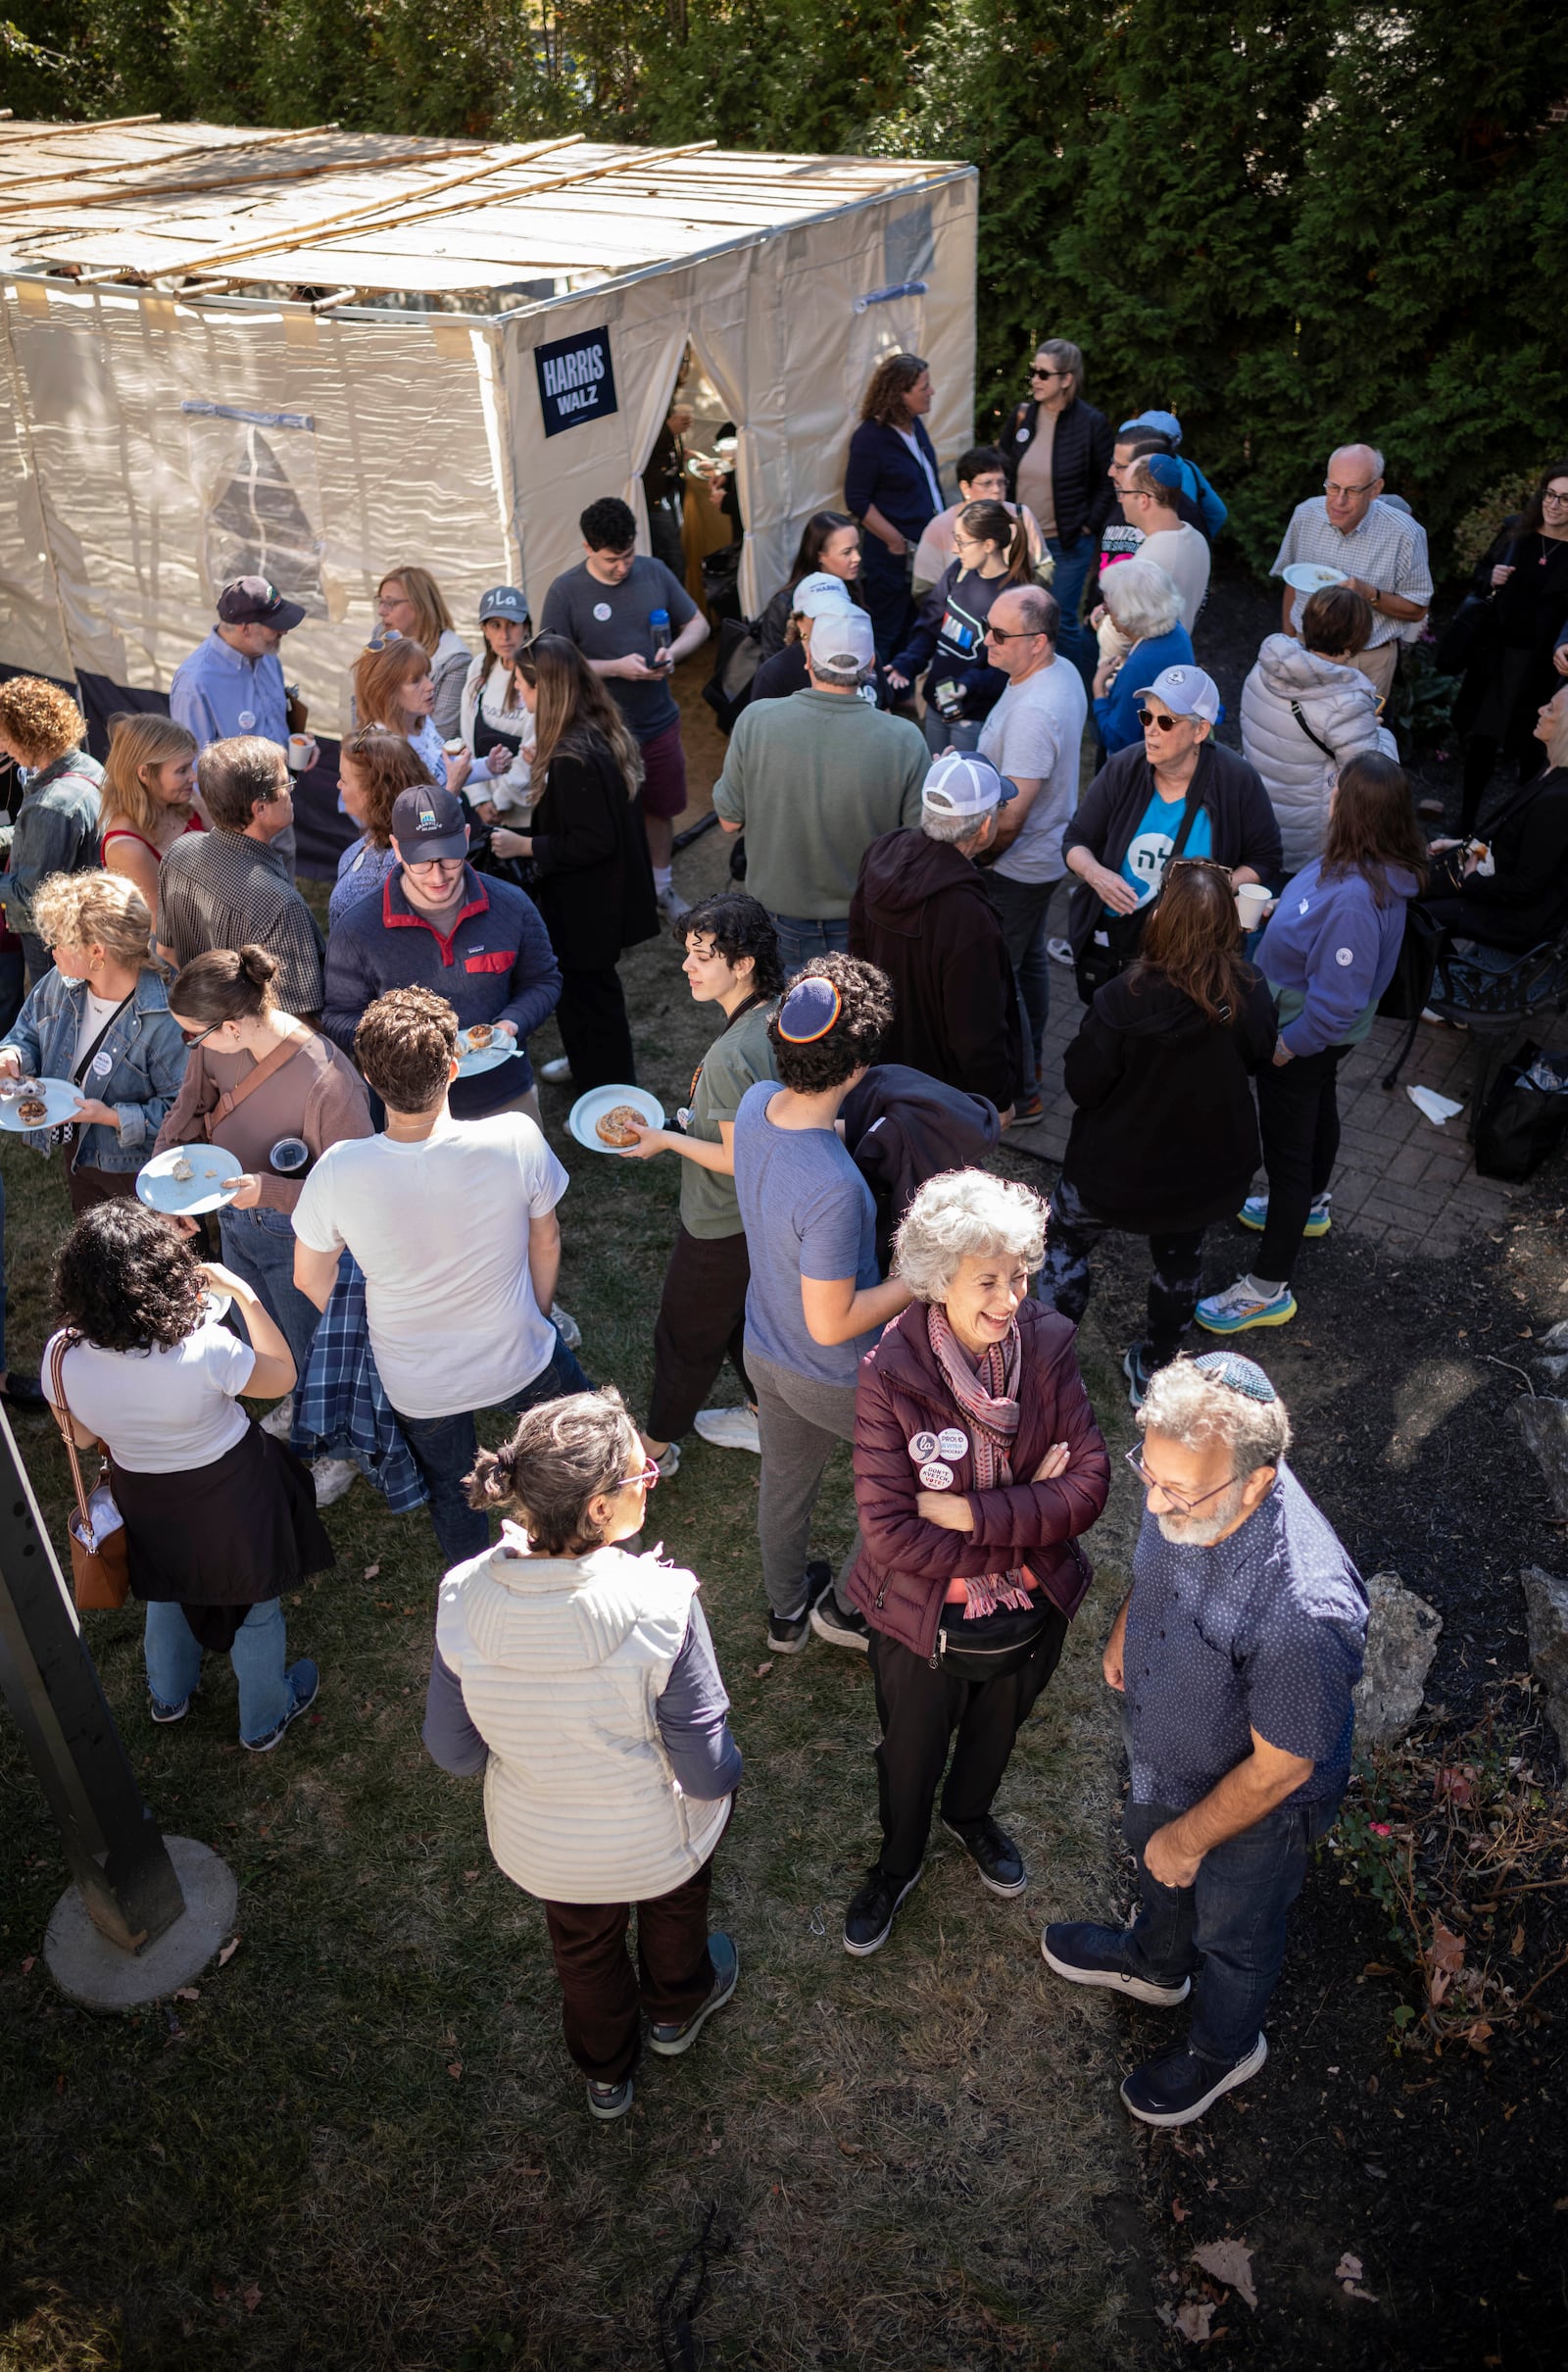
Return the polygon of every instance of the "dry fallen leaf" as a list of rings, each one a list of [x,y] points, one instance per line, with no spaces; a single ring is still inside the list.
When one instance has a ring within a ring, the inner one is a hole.
[[[35,1955],[30,1955],[23,1959],[21,1966],[21,1973],[24,1977],[30,1973],[35,1961]]]
[[[756,1677],[760,1678],[765,1677],[772,1668],[772,1659],[768,1658],[756,1667]]]
[[[260,2302],[263,2295],[259,2287],[254,2282],[246,2286],[241,2296],[247,2313],[253,2313]]]
[[[1469,2047],[1484,2054],[1494,2031],[1493,2025],[1484,2018],[1477,2018],[1466,2031],[1464,2038]]]
[[[447,2064],[447,2072],[452,2079],[457,2080],[461,2078],[463,2071],[463,2064],[459,2059]]]
[[[1256,2310],[1257,2298],[1252,2280],[1250,2251],[1244,2242],[1228,2238],[1194,2250],[1195,2261],[1214,2279],[1237,2291],[1251,2309]]]
[[[221,1948],[218,1956],[218,1965],[221,1967],[227,1964],[237,1950],[241,1939],[237,1933],[230,1941]]]
[[[1214,2302],[1206,2300],[1190,2302],[1177,2309],[1175,2320],[1176,2327],[1185,2339],[1196,2344],[1207,2342],[1210,2336],[1210,2325],[1216,2308]]]
[[[1526,1932],[1524,1923],[1520,1922],[1516,1927],[1512,1938],[1510,1950],[1511,1955],[1517,1957],[1522,1955],[1525,1946]]]
[[[1334,2279],[1349,2282],[1358,2281],[1362,2278],[1364,2269],[1360,2259],[1347,2249],[1336,2267]]]
[[[1173,2220],[1179,2224],[1186,2220],[1188,2212],[1182,2203],[1179,2198],[1173,2198],[1171,2204],[1171,2212]]]
[[[1435,1922],[1433,1942],[1427,1956],[1431,1964],[1429,1983],[1429,1996],[1434,2007],[1441,2005],[1463,1964],[1464,1941],[1439,1920]]]
[[[188,1987],[175,1990],[173,1999],[180,2001],[193,2002],[199,2001],[200,1997],[199,1989],[194,1987]]]
[[[365,1568],[363,1578],[368,1581],[378,1577],[381,1569],[379,1562],[369,1564]]]

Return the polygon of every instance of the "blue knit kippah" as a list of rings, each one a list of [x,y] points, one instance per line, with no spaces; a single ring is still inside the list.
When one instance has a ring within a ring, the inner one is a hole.
[[[788,1043],[798,1045],[813,1043],[827,1035],[840,1017],[842,1007],[839,991],[832,981],[819,975],[807,974],[796,981],[785,995],[778,1015],[779,1034]]]
[[[1156,453],[1151,453],[1142,457],[1149,473],[1159,484],[1168,488],[1180,488],[1183,483],[1183,471],[1180,464],[1173,456]]]
[[[1195,1369],[1260,1403],[1271,1403],[1279,1397],[1269,1378],[1253,1360],[1232,1352],[1216,1351],[1198,1357],[1191,1362]]]

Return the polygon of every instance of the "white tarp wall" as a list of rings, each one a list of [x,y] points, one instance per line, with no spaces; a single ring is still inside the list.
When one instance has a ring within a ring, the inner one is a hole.
[[[976,176],[967,171],[931,186],[860,204],[749,244],[667,266],[490,326],[439,315],[314,316],[302,308],[8,279],[0,368],[0,662],[72,679],[83,669],[122,686],[158,691],[211,627],[216,590],[249,551],[310,613],[285,653],[320,730],[342,729],[349,669],[368,636],[376,582],[396,565],[418,562],[434,573],[470,643],[480,592],[497,581],[523,581],[536,612],[551,577],[581,557],[577,515],[596,496],[618,492],[641,510],[640,479],[689,338],[740,425],[740,493],[748,529],[742,598],[755,611],[783,577],[804,519],[840,500],[847,442],[871,367],[895,346],[926,355],[936,387],[930,433],[947,463],[969,441],[973,391]],[[546,437],[532,348],[609,323],[618,411]],[[913,281],[925,288],[866,306],[860,301]]]

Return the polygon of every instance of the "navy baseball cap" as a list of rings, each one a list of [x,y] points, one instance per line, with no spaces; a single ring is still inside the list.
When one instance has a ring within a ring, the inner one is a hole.
[[[455,793],[433,783],[417,785],[401,793],[393,805],[390,835],[404,864],[417,864],[466,858],[468,841],[464,806]]]
[[[478,619],[481,624],[491,618],[502,618],[523,624],[532,623],[525,597],[518,588],[507,584],[488,589],[481,598],[478,610]]]
[[[306,616],[305,606],[285,599],[269,580],[256,576],[245,576],[224,586],[218,597],[217,610],[220,621],[229,624],[260,622],[284,632],[297,628]]]

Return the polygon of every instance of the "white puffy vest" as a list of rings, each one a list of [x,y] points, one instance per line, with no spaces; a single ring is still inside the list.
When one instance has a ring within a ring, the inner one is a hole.
[[[490,1749],[484,1802],[491,1849],[505,1874],[537,1899],[569,1903],[619,1903],[658,1898],[693,1875],[713,1851],[729,1803],[689,1800],[679,1789],[659,1732],[656,1708],[685,1636],[697,1578],[655,1557],[606,1546],[579,1559],[529,1559],[510,1553],[506,1536],[498,1548],[453,1570],[441,1587],[437,1622],[438,1651],[460,1681],[467,1711]]]
[[[1243,685],[1240,716],[1243,754],[1260,774],[1281,829],[1284,873],[1290,876],[1322,854],[1332,792],[1340,769],[1354,756],[1380,750],[1390,758],[1398,755],[1392,733],[1380,725],[1375,690],[1360,671],[1309,652],[1292,637],[1274,632],[1262,642],[1257,661]],[[1298,703],[1307,726],[1334,753],[1332,759],[1310,739],[1293,713],[1291,702]]]

